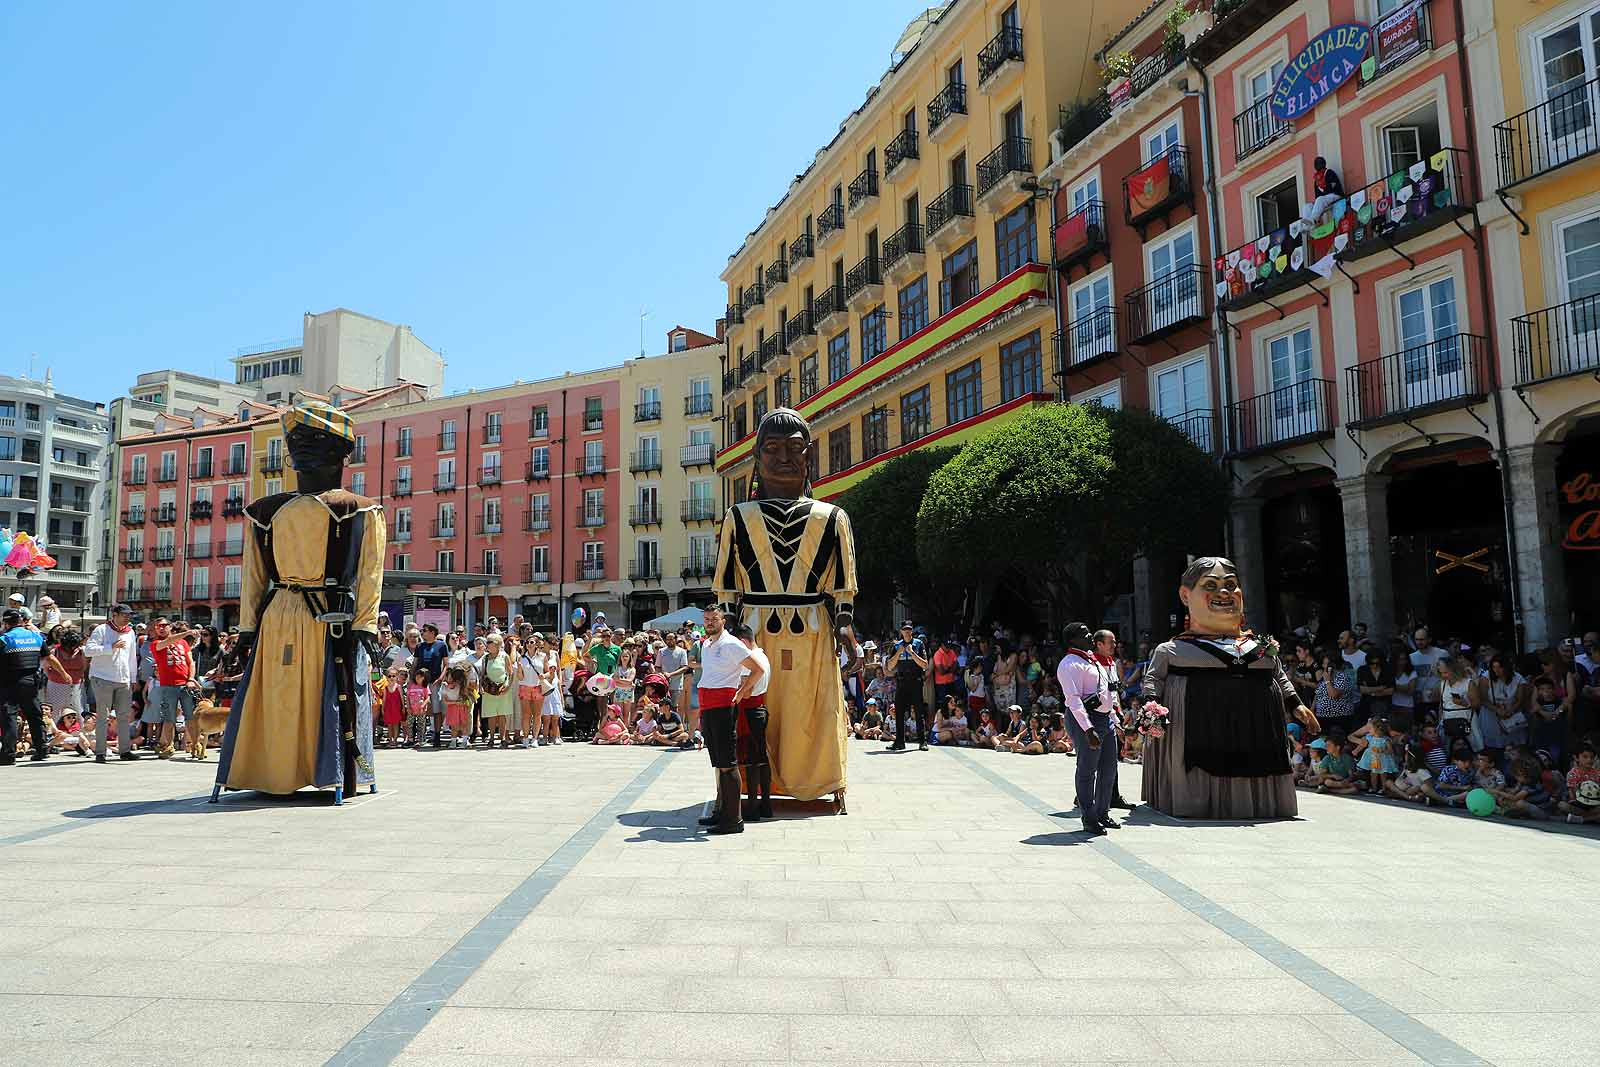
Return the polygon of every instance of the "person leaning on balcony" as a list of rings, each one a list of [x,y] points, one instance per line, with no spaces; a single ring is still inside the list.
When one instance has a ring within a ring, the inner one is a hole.
[[[1314,161],[1313,188],[1314,199],[1307,207],[1301,221],[1309,226],[1336,202],[1344,197],[1342,183],[1337,172],[1329,167],[1325,158],[1319,155]]]
[[[132,750],[131,738],[133,713],[132,690],[138,671],[139,640],[130,622],[131,610],[127,604],[120,603],[113,606],[109,620],[95,627],[88,639],[84,651],[89,660],[88,679],[94,691],[96,710],[95,743],[96,763],[106,762],[107,725],[113,711],[116,715],[118,727],[118,755],[123,760],[137,759]]]

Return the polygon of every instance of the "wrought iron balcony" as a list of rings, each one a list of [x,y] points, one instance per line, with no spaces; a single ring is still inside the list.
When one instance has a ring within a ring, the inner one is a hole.
[[[1059,366],[1063,373],[1073,373],[1116,356],[1120,353],[1118,332],[1117,311],[1113,304],[1087,311],[1081,316],[1068,321],[1064,334],[1057,334],[1057,353]]]
[[[694,417],[709,416],[715,412],[715,398],[708,392],[706,393],[692,393],[685,396],[684,401],[684,413],[686,417]]]
[[[89,500],[85,498],[52,495],[49,500],[49,508],[83,514],[88,514],[92,508]],[[205,518],[209,518],[209,506]]]
[[[680,447],[680,465],[685,468],[691,468],[711,465],[714,460],[715,446],[710,444],[693,444]]]
[[[977,189],[980,199],[997,186],[1009,174],[1032,174],[1034,170],[1031,138],[1023,137],[1010,137],[1005,139],[977,165]]]
[[[170,562],[176,558],[176,546],[171,544],[165,545],[158,544],[150,550],[150,558],[156,562]]]
[[[147,484],[147,473],[143,470],[125,472],[121,482],[125,486],[141,486]]]
[[[1352,261],[1389,249],[1419,234],[1461,219],[1471,214],[1473,198],[1471,155],[1462,149],[1445,148],[1411,167],[1377,180],[1351,196],[1349,203],[1353,205],[1339,226],[1348,227],[1346,247],[1336,253],[1341,260]],[[1312,237],[1306,257],[1313,261],[1322,257],[1324,247],[1336,248],[1338,232],[1320,242]]]
[[[192,543],[186,546],[185,554],[187,559],[207,559],[212,556],[213,548],[212,543],[208,542]]]
[[[395,458],[408,458],[412,456],[413,450],[413,439],[408,435],[402,435],[397,437],[395,447]]]
[[[190,503],[190,519],[197,519],[208,520],[212,517],[213,509],[213,503],[208,500],[197,500]]]
[[[848,186],[847,201],[849,211],[854,212],[871,200],[877,198],[879,194],[877,170],[869,168],[862,171]]]
[[[413,534],[412,529],[408,526],[403,528],[397,525],[389,533],[389,542],[396,544],[410,544],[413,538]]]
[[[738,369],[738,381],[741,385],[753,377],[759,371],[758,353],[753,353],[740,359]]]
[[[727,326],[732,327],[744,323],[744,316],[742,304],[736,303],[728,306],[725,311],[725,319]]]
[[[951,185],[929,203],[926,209],[927,236],[931,239],[952,222],[961,217],[972,218],[974,214],[973,201],[973,186],[966,184]]]
[[[242,594],[242,584],[241,580],[225,581],[215,583],[215,598],[222,600],[239,600]]]
[[[924,246],[922,228],[918,222],[911,221],[892,234],[884,241],[881,257],[883,269],[887,272],[894,271],[909,255],[924,253]]]
[[[398,497],[410,497],[413,493],[413,480],[410,478],[396,478],[391,481],[391,496]]]
[[[348,465],[359,465],[364,464],[367,460],[367,450],[363,445],[359,445],[353,449],[348,460]],[[241,474],[246,472],[242,469],[234,470],[231,464],[227,474]]]
[[[979,82],[981,86],[997,73],[1010,61],[1023,61],[1023,35],[1020,27],[1007,27],[1001,29],[998,34],[978,52]]]
[[[803,401],[816,394],[819,390],[819,371],[813,360],[809,367],[802,363],[799,374],[799,399]]]
[[[436,518],[431,521],[431,534],[432,538],[445,539],[454,538],[458,530],[453,516],[446,519]]]
[[[605,508],[601,506],[597,507],[593,506],[579,505],[575,510],[575,525],[580,528],[596,528],[604,526],[606,521]]]
[[[442,431],[437,436],[437,451],[453,451],[456,447],[457,435],[457,431]]]
[[[1264,454],[1274,450],[1332,437],[1336,427],[1334,404],[1335,382],[1329,379],[1311,378],[1230,404],[1227,414],[1228,438],[1226,456],[1235,459]]]
[[[652,472],[662,470],[661,452],[659,448],[637,450],[630,453],[630,472],[635,473]]]
[[[574,576],[576,581],[601,581],[606,579],[606,566],[603,558],[576,559],[574,569]]]
[[[484,465],[479,467],[476,483],[480,488],[498,485],[502,483],[502,467],[497,463],[492,465]]]
[[[1470,406],[1485,400],[1494,382],[1487,337],[1465,333],[1456,333],[1348,368],[1346,412],[1349,427],[1363,429],[1416,418],[1430,413]]]
[[[1167,422],[1177,428],[1199,449],[1209,455],[1215,456],[1219,454],[1221,442],[1216,431],[1216,420],[1214,412],[1204,409],[1197,409],[1166,417]]]
[[[89,538],[83,534],[59,533],[49,537],[49,544],[51,548],[68,547],[87,548],[89,544]]]
[[[658,582],[661,577],[661,567],[658,559],[635,559],[630,561],[629,574],[630,581],[637,582]]]
[[[1513,318],[1513,339],[1518,385],[1523,386],[1580,374],[1600,374],[1600,294],[1580,298]]]
[[[722,380],[723,392],[725,395],[733,391],[739,386],[740,382],[737,368],[735,367],[723,372]]]
[[[948,123],[952,117],[967,115],[967,106],[966,85],[962,82],[947,82],[928,104],[927,111],[928,130],[931,138]]]
[[[123,525],[128,526],[134,526],[143,525],[146,520],[146,510],[142,507],[137,507],[124,510],[121,514],[121,520]]]
[[[687,523],[716,522],[721,518],[721,512],[718,508],[716,500],[693,499],[692,497],[680,503],[680,517],[682,522]]]
[[[153,520],[158,525],[175,525],[178,520],[178,511],[175,503],[158,506],[153,512]]]
[[[783,340],[782,331],[775,331],[773,334],[763,339],[757,353],[760,368],[764,370],[778,356],[783,353],[786,347]]]
[[[223,558],[236,558],[242,556],[244,548],[244,543],[242,538],[236,539],[226,539],[217,543],[216,554]]]
[[[434,491],[438,493],[455,491],[458,487],[457,476],[453,470],[448,472],[436,473],[434,481]]]
[[[1504,192],[1528,181],[1600,152],[1600,77],[1576,84],[1568,84],[1549,94],[1543,102],[1505,120],[1494,127],[1499,191]]]
[[[748,315],[754,308],[764,305],[764,291],[762,282],[758,281],[744,289],[742,298],[743,306]]]
[[[684,579],[707,579],[713,576],[715,572],[716,560],[711,556],[692,555],[680,558],[680,576]]]
[[[629,523],[631,527],[660,526],[662,522],[661,510],[659,504],[636,504],[629,507]]]
[[[584,416],[584,432],[593,432],[602,430],[604,426],[604,417],[603,412],[593,413],[586,412]]]
[[[503,519],[499,517],[491,517],[487,515],[477,515],[475,519],[475,531],[478,536],[494,536],[503,533]]]
[[[661,403],[657,401],[636,403],[634,410],[634,422],[646,422],[659,421],[661,417]]]
[[[1292,124],[1277,117],[1270,111],[1270,96],[1256,102],[1234,116],[1233,125],[1236,156],[1236,162],[1241,162],[1270,144],[1292,132]]]
[[[524,524],[523,528],[525,532],[539,532],[548,531],[551,527],[551,512],[549,506],[526,509],[524,513]]]
[[[845,296],[847,303],[871,286],[882,286],[882,280],[879,260],[874,256],[870,256],[860,261],[846,273]]]
[[[496,422],[494,423],[484,423],[480,428],[481,432],[480,439],[484,445],[497,445],[503,442],[503,423]]]
[[[259,465],[261,472],[268,475],[280,473],[285,469],[285,457],[283,453],[274,453],[270,452],[260,458]]]
[[[222,512],[225,517],[234,517],[243,515],[245,508],[245,500],[241,497],[229,497],[224,499]]]
[[[605,458],[603,448],[592,455],[587,450],[584,455],[577,458],[574,465],[574,473],[580,477],[589,476],[602,476],[605,472]]]
[[[814,336],[816,332],[812,312],[803,309],[785,323],[784,335],[786,343],[791,348],[797,344],[805,337]]]
[[[844,292],[836,285],[826,289],[814,299],[812,311],[813,318],[819,331],[827,328],[833,321],[835,315],[841,316],[847,313]]]
[[[1126,222],[1130,226],[1141,227],[1180,203],[1192,203],[1192,186],[1189,176],[1187,150],[1181,145],[1172,145],[1122,180]]]
[[[769,294],[787,282],[788,278],[787,262],[781,258],[768,265],[765,274],[765,287]]]
[[[795,238],[789,246],[789,265],[791,272],[804,260],[813,256],[814,252],[813,240],[810,234],[803,233]]]
[[[172,483],[178,480],[178,468],[174,465],[169,467],[163,466],[157,470],[155,477],[156,483]],[[27,462],[38,462],[37,454],[31,459],[24,453],[23,460]]]
[[[537,464],[530,459],[525,465],[525,482],[546,481],[550,479],[550,471],[547,457],[543,464]]]
[[[1214,277],[1218,279],[1217,298],[1224,310],[1235,312],[1272,299],[1312,280],[1315,276],[1307,259],[1308,237],[1291,238],[1287,228],[1281,228],[1265,236],[1266,248],[1261,247],[1262,239],[1247,242],[1217,257],[1214,263]]]
[[[916,160],[920,158],[917,129],[907,127],[895,136],[886,147],[884,152],[885,174],[891,177],[903,163]]]
[[[135,548],[131,547],[123,550],[120,554],[120,560],[124,563],[141,563],[144,559],[144,552],[143,548]]]
[[[1053,237],[1055,257],[1058,269],[1065,271],[1092,258],[1095,254],[1108,252],[1109,236],[1103,200],[1094,199],[1085,202],[1058,222]]]
[[[1082,97],[1060,107],[1058,111],[1058,138],[1063,153],[1067,153],[1108,121],[1111,115],[1110,100],[1103,90],[1088,97]]]
[[[1211,297],[1209,271],[1197,264],[1178,268],[1125,297],[1125,311],[1129,344],[1144,345],[1192,324],[1203,324],[1209,318]]]
[[[195,583],[191,583],[184,587],[184,601],[208,601],[212,595],[210,582]]]
[[[550,581],[550,572],[548,568],[548,563],[541,565],[541,569],[536,569],[534,562],[523,563],[522,572],[522,582],[525,584],[546,583]]]
[[[192,480],[209,479],[217,476],[217,470],[212,462],[197,462],[189,465],[189,476]]]
[[[843,233],[845,222],[844,206],[840,203],[831,203],[817,216],[817,244],[824,244],[834,235]]]

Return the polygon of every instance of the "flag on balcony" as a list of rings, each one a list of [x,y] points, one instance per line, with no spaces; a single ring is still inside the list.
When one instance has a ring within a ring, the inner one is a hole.
[[[1168,198],[1171,188],[1171,168],[1168,155],[1164,153],[1133,175],[1128,184],[1131,216],[1138,218],[1154,210]]]
[[[1089,210],[1085,209],[1071,215],[1058,224],[1055,234],[1056,255],[1059,260],[1079,251],[1089,242],[1088,227]]]

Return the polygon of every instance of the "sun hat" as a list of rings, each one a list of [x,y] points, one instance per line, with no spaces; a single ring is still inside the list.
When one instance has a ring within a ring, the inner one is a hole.
[[[1325,738],[1319,737],[1310,743],[1310,748],[1320,750],[1326,750],[1327,742]]]
[[[1579,784],[1575,794],[1575,799],[1578,803],[1587,807],[1600,807],[1600,782],[1589,780]]]

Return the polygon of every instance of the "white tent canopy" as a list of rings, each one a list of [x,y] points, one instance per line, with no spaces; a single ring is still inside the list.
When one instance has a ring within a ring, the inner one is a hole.
[[[659,617],[652,619],[645,623],[644,628],[661,630],[676,629],[687,623],[695,624],[703,621],[703,607],[687,607]]]

